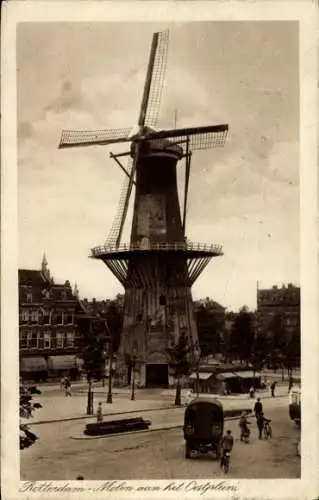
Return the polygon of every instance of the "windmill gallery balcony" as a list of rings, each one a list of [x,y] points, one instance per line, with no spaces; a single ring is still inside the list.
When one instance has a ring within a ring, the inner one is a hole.
[[[172,263],[172,269],[174,269],[174,261],[179,255],[183,254],[187,262],[187,276],[182,276],[183,284],[191,286],[207,265],[212,257],[223,256],[222,246],[215,244],[208,244],[189,242],[163,243],[155,242],[157,243],[148,242],[148,245],[124,244],[120,246],[112,245],[97,246],[91,249],[90,258],[100,259],[104,262],[124,286],[130,285],[128,282],[128,269],[129,263],[134,265],[135,260],[141,272],[141,257],[147,255],[149,264],[153,261],[160,261],[162,257],[171,257]],[[148,275],[153,274],[146,270]]]

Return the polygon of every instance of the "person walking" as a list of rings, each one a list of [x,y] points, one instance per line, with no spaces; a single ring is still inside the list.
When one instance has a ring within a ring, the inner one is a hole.
[[[260,414],[263,413],[263,406],[262,401],[261,403],[259,396],[256,401],[254,407],[254,412],[256,419],[257,419]]]
[[[259,436],[258,436],[260,441],[262,438],[262,434],[264,426],[264,417],[263,413],[260,413],[256,419],[257,426],[258,428]]]
[[[102,402],[100,402],[98,403],[97,416],[97,423],[102,423],[103,419],[103,415]]]
[[[272,382],[270,387],[271,391],[271,396],[274,397],[275,397],[275,391],[277,382],[275,381],[273,382]]]
[[[66,376],[64,385],[65,389],[65,396],[68,397],[66,396],[71,396],[71,382],[68,376],[67,378]]]
[[[254,398],[255,391],[254,386],[250,386],[252,387],[249,389],[249,392],[250,398]]]
[[[291,376],[289,377],[288,390],[288,394],[289,394],[293,386],[294,380],[293,382],[293,377]]]

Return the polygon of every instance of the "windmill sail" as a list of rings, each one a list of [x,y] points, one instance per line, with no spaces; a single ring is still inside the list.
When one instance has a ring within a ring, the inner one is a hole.
[[[167,57],[168,52],[169,32],[168,30],[156,34],[158,35],[157,48],[154,60],[153,70],[150,89],[147,109],[146,111],[145,124],[150,127],[157,127],[158,123],[159,113],[162,94],[166,71]]]
[[[162,91],[165,76],[168,46],[169,33],[167,29],[165,32],[154,33],[152,43],[149,60],[143,95],[138,123],[140,132],[146,126],[156,126],[159,114]],[[118,248],[120,244],[123,231],[128,211],[129,202],[133,186],[133,182],[138,156],[139,147],[137,143],[136,146],[134,160],[130,160],[127,169],[132,179],[126,178],[123,185],[120,197],[118,208],[107,242],[108,245],[114,245]],[[126,135],[132,139],[132,131]]]
[[[63,130],[62,133],[59,148],[66,148],[82,146],[87,146],[104,145],[117,143],[126,142],[130,141],[129,136],[131,129],[129,128],[123,128],[119,129],[109,129],[87,130]]]

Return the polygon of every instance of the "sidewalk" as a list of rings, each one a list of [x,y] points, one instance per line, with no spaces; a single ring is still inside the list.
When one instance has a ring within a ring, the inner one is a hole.
[[[106,399],[107,389],[97,386],[94,390],[94,413],[95,413],[99,402],[103,402],[103,412],[104,416],[109,416],[120,414],[149,411],[174,409],[179,408],[174,406],[175,393],[174,389],[148,391],[141,389],[137,389],[135,393],[136,400],[131,401],[131,388],[122,389],[117,395],[117,389],[114,389],[112,404],[107,404]],[[83,392],[78,392],[70,397],[66,397],[62,391],[60,393],[48,395],[44,393],[34,398],[34,400],[42,404],[42,408],[34,412],[34,417],[27,422],[31,425],[36,424],[88,418],[96,418],[91,416],[86,415],[87,397],[87,391]],[[223,396],[211,394],[201,394],[205,397],[220,399],[225,409],[238,408],[251,408],[256,400],[249,398],[247,394],[242,394],[230,396]],[[288,395],[286,386],[276,388],[276,398],[271,398],[269,393],[256,393],[256,397],[260,397],[262,400],[267,399],[274,402],[283,397]],[[182,390],[182,403],[186,404],[186,394],[189,390]],[[196,398],[196,394],[192,394],[192,398]]]

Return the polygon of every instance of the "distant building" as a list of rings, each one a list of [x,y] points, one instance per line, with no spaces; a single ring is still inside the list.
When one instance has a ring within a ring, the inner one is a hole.
[[[286,286],[279,287],[275,286],[269,289],[257,289],[257,318],[259,331],[267,332],[274,317],[279,315],[283,320],[283,326],[285,327],[285,331],[292,331],[296,326],[300,324],[300,288],[295,286],[291,283]]]
[[[297,354],[298,350],[297,342],[300,342],[300,288],[290,283],[287,286],[283,285],[280,287],[274,286],[269,289],[257,289],[257,329],[258,335],[262,335],[266,339],[271,337],[276,331],[276,335],[281,337],[278,341],[282,340],[287,342],[293,338],[295,343],[295,351]],[[300,360],[296,359],[295,362],[297,365]]]
[[[76,314],[83,312],[78,296],[77,286],[73,292],[69,281],[65,281],[64,284],[56,284],[50,274],[45,256],[44,255],[40,270],[19,269],[19,330],[20,374],[23,379],[30,379],[38,381],[59,377],[67,372],[74,378],[78,374],[79,362],[76,357]]]
[[[221,345],[225,328],[226,313],[225,313],[226,309],[218,303],[207,298],[194,302],[194,306],[195,310],[199,343],[203,355],[206,356],[210,354],[215,354],[220,352]]]

